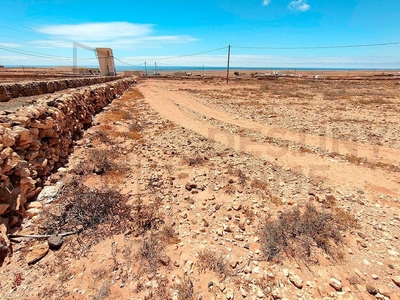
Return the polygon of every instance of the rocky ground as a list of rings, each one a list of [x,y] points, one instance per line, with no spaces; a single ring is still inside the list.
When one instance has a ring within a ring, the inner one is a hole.
[[[236,81],[227,85],[221,81],[146,80],[115,101],[96,117],[94,124],[77,144],[69,165],[51,177],[37,202],[31,203],[32,214],[17,235],[46,235],[67,233],[59,250],[53,244],[50,251],[46,239],[15,237],[12,244],[13,252],[0,269],[0,288],[4,299],[326,299],[400,299],[400,256],[399,227],[400,223],[399,122],[397,117],[400,98],[397,81],[346,82],[332,81],[282,80],[273,81]]]

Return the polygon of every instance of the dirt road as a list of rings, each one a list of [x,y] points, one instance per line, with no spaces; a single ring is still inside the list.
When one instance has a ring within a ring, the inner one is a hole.
[[[254,156],[262,158],[286,168],[297,170],[313,179],[317,178],[335,187],[361,191],[378,200],[380,195],[385,194],[394,197],[400,197],[400,173],[377,167],[373,168],[333,158],[328,155],[324,156],[314,153],[296,151],[266,142],[255,141],[244,134],[231,133],[227,128],[231,124],[246,130],[250,130],[269,138],[278,138],[310,147],[322,148],[326,153],[337,152],[354,157],[364,158],[378,166],[389,163],[397,168],[400,164],[400,150],[376,145],[370,145],[354,142],[334,139],[307,134],[301,134],[281,128],[263,124],[250,120],[241,119],[236,115],[218,110],[214,107],[210,107],[199,103],[194,95],[181,90],[178,82],[153,81],[149,80],[140,84],[139,88],[152,108],[159,112],[164,118],[202,135],[205,137],[223,144],[227,147],[252,153]],[[209,120],[217,120],[227,126],[217,126]]]

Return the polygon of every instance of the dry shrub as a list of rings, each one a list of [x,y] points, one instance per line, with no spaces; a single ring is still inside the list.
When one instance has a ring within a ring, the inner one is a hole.
[[[235,194],[236,193],[236,189],[234,185],[232,184],[228,184],[226,185],[221,189],[225,192],[224,193],[231,195]]]
[[[203,250],[198,253],[198,258],[197,265],[200,271],[204,272],[208,270],[212,271],[218,275],[224,278],[229,275],[231,273],[229,269],[228,264],[225,259],[223,255],[217,255],[214,251],[210,250]]]
[[[125,166],[123,166],[115,161],[121,153],[121,149],[117,147],[113,147],[112,149],[91,149],[88,153],[87,159],[79,163],[74,170],[74,173],[78,175],[85,175],[90,174],[94,172],[101,174],[106,173],[112,171],[118,171],[122,172],[127,170]]]
[[[133,220],[131,213],[131,207],[126,204],[127,198],[118,192],[107,189],[100,190],[96,189],[91,189],[83,185],[80,181],[74,179],[65,184],[61,195],[58,201],[63,206],[59,214],[49,214],[44,217],[44,224],[41,228],[45,234],[57,234],[63,232],[70,232],[78,229],[82,230],[81,236],[90,238],[95,241],[126,231],[130,227]]]
[[[254,179],[251,183],[251,187],[254,189],[259,189],[261,191],[268,191],[269,189],[269,184],[266,182],[258,179]]]
[[[133,122],[129,124],[128,129],[131,132],[136,131],[134,132],[139,132],[143,131],[144,128],[143,125],[139,124],[138,122],[134,120]]]
[[[189,300],[194,299],[194,292],[192,279],[188,277],[184,277],[184,278],[181,282],[181,283],[174,285],[174,289],[178,291],[177,299],[180,300]]]
[[[160,278],[162,279],[157,280],[158,286],[150,291],[149,294],[144,297],[144,300],[172,300],[172,297],[169,296],[169,283],[168,279],[164,278]]]
[[[262,180],[256,179],[255,179],[251,182],[251,186],[252,188],[257,190],[257,192],[263,196],[268,197],[271,202],[277,205],[280,205],[282,202],[280,198],[273,194],[268,183],[268,182]]]
[[[172,226],[164,226],[158,233],[159,236],[167,245],[176,244],[180,242],[180,240],[178,237],[178,236]]]
[[[248,179],[248,178],[242,170],[239,170],[238,173],[238,183],[243,186],[245,185]]]
[[[144,204],[141,198],[138,198],[136,202],[133,206],[131,215],[133,219],[133,230],[135,235],[139,236],[143,234],[147,231],[154,229],[158,229],[161,225],[165,223],[159,210],[161,206],[161,199],[158,197],[154,203]]]
[[[111,286],[111,282],[109,281],[107,281],[103,283],[100,289],[96,294],[94,298],[94,300],[108,299],[108,298],[110,295],[111,289],[110,291]]]
[[[202,166],[206,164],[207,160],[207,158],[199,156],[200,155],[193,155],[195,156],[186,157],[185,156],[184,161],[187,165],[192,166]]]
[[[163,253],[165,249],[165,245],[161,239],[157,235],[151,234],[148,238],[144,239],[139,249],[138,256],[139,260],[144,264],[144,268],[152,272],[156,271],[161,264],[161,262],[163,259]]]
[[[102,143],[108,144],[112,144],[113,142],[108,133],[106,130],[111,130],[111,126],[110,125],[110,129],[102,130],[95,131],[91,136],[91,137],[93,140],[97,140]]]
[[[357,219],[350,213],[345,211],[345,210],[337,206],[337,202],[336,198],[332,195],[326,195],[325,197],[325,201],[323,202],[323,206],[330,209],[334,212],[333,216],[335,220],[335,222],[339,225],[342,230],[344,230],[347,228],[358,228],[359,226]]]
[[[342,242],[342,238],[340,228],[343,226],[334,214],[326,212],[320,212],[312,204],[307,204],[303,213],[300,212],[299,208],[295,208],[289,211],[280,214],[278,219],[274,220],[269,217],[266,218],[259,229],[261,247],[265,257],[268,261],[272,260],[283,251],[290,256],[301,259],[308,260],[311,258],[315,249],[321,249],[326,253],[332,257],[338,259],[342,255],[336,255],[339,253],[338,248]]]
[[[111,171],[109,170],[114,170],[119,166],[113,161],[115,158],[116,152],[106,149],[93,149],[89,152],[89,156],[88,160],[93,163],[94,163],[95,167],[96,167],[105,171],[103,172]]]
[[[146,190],[148,190],[152,193],[156,193],[157,191],[161,190],[164,184],[164,181],[162,175],[152,175],[147,181]],[[153,168],[156,168],[154,167],[158,165],[154,165]],[[152,168],[152,164],[151,166],[150,164],[150,168]]]
[[[244,215],[246,218],[247,219],[251,222],[253,222],[255,218],[255,214],[253,210],[250,207],[246,206],[242,209]]]

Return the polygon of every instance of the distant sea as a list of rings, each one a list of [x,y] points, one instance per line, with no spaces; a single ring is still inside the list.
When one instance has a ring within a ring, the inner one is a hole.
[[[252,71],[270,70],[275,71],[292,71],[296,70],[301,71],[346,71],[350,70],[359,71],[368,70],[366,71],[381,70],[400,70],[393,68],[325,68],[319,67],[315,68],[302,67],[304,68],[288,67],[230,67],[230,70],[237,71],[243,70]],[[164,72],[169,71],[173,72],[180,71],[217,71],[223,71],[227,69],[226,67],[194,66],[154,66],[148,65],[146,68],[148,72],[160,71]],[[139,70],[144,71],[145,69],[143,65],[139,66],[116,66],[117,71],[134,70]]]
[[[146,71],[146,69],[148,73],[163,72],[171,72],[184,71],[188,72],[217,71],[222,71],[226,70],[226,67],[202,66],[161,66],[147,65],[145,69],[144,65],[137,66],[131,65],[133,66],[116,66],[117,72],[122,72],[128,70],[135,70]],[[259,71],[263,70],[280,71],[346,71],[364,71],[383,70],[400,71],[400,68],[334,68],[312,67],[248,67],[244,66],[242,67],[230,67],[230,70],[235,71],[245,70],[249,71]],[[5,67],[10,68],[42,68],[65,67],[69,66],[56,66],[34,65],[5,65]],[[98,65],[94,65],[90,66],[83,66],[81,67],[94,68],[98,68]]]

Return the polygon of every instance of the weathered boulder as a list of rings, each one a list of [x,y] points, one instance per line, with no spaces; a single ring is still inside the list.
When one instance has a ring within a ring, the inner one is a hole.
[[[29,264],[33,264],[37,262],[47,255],[48,251],[49,251],[49,247],[47,242],[45,242],[43,243],[37,244],[33,246],[29,249],[29,251],[26,256],[26,262]]]

